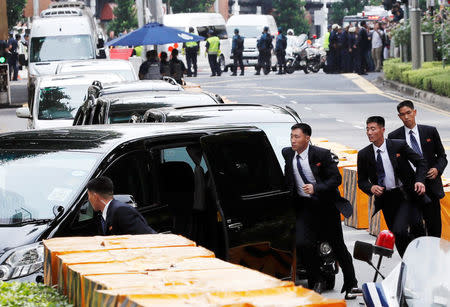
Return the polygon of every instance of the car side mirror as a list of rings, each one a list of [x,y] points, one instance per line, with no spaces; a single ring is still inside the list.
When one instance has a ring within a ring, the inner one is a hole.
[[[354,247],[353,256],[355,259],[360,260],[366,262],[370,264],[372,263],[373,250],[373,246],[372,244],[360,241],[356,241]]]
[[[117,194],[119,195],[114,195],[114,199],[123,203],[129,204],[131,206],[135,208],[137,207],[137,204],[133,196],[132,195],[122,194]]]
[[[25,118],[30,119],[31,117],[30,111],[28,107],[21,107],[16,109],[16,116],[19,118]]]

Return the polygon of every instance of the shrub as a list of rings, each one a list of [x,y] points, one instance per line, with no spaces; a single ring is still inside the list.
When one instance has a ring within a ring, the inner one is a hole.
[[[444,96],[450,97],[450,70],[448,70],[448,72],[443,74],[430,77],[431,89],[438,94]]]
[[[13,282],[8,283],[0,281],[0,306],[7,307],[59,307],[67,307],[72,305],[68,303],[66,297],[59,294],[55,289],[46,286],[42,284]]]
[[[436,67],[434,68],[427,68],[416,70],[404,71],[402,74],[402,82],[403,82],[417,88],[426,89],[423,84],[423,80],[425,77],[429,77],[436,76],[442,74],[446,72],[450,74],[450,70],[447,69],[445,70],[441,68]]]

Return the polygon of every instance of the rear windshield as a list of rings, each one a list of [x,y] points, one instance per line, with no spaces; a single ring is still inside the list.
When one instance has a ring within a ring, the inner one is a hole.
[[[245,38],[258,38],[262,35],[263,29],[264,28],[262,25],[258,26],[249,25],[245,26],[239,26],[233,25],[235,26],[229,26],[227,27],[228,31],[229,34],[234,33],[234,29],[239,29],[239,35],[240,35]]]
[[[227,31],[225,25],[216,25],[214,26],[201,26],[197,27],[198,34],[203,37],[206,38],[209,31],[212,30],[214,36],[218,36],[219,39],[226,39],[228,38]]]
[[[64,36],[33,37],[31,40],[30,49],[30,62],[62,61],[67,60],[76,60],[95,59],[95,54],[90,35],[66,35]]]

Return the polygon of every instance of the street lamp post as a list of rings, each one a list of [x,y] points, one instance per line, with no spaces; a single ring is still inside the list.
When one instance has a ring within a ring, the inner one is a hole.
[[[410,14],[411,36],[411,46],[412,68],[413,70],[421,68],[421,46],[420,42],[421,30],[421,21],[420,10],[418,0],[410,0],[411,9],[410,10]]]

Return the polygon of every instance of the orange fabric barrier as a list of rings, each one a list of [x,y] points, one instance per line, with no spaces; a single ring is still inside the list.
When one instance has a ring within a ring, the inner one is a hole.
[[[450,241],[450,186],[444,188],[445,193],[445,197],[441,200],[441,212],[442,226],[442,230],[441,237],[445,239]]]
[[[345,219],[345,225],[359,229],[365,229],[369,227],[368,210],[369,197],[362,191],[357,187],[357,167],[347,167],[343,169],[344,193],[343,197],[349,200],[353,207],[353,213],[351,217]]]

